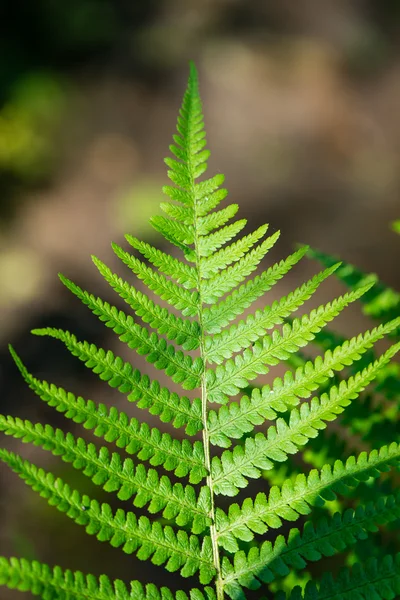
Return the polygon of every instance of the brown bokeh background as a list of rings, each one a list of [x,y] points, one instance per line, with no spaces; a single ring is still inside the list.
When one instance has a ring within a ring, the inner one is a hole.
[[[199,69],[211,158],[210,173],[224,172],[231,201],[238,202],[251,227],[269,221],[272,230],[282,229],[281,240],[264,264],[286,257],[297,242],[306,243],[377,273],[388,285],[400,289],[398,263],[399,241],[388,225],[400,215],[400,4],[396,1],[304,0],[300,1],[174,0],[135,2],[128,0],[75,0],[71,2],[4,0],[0,8],[0,363],[1,411],[81,432],[39,401],[24,385],[10,359],[6,345],[11,342],[33,373],[100,402],[115,403],[132,414],[139,414],[55,342],[29,335],[30,329],[46,325],[67,328],[81,337],[124,353],[124,349],[61,285],[56,275],[59,270],[84,287],[116,302],[89,259],[93,253],[128,277],[112,255],[110,241],[122,242],[125,232],[159,243],[147,222],[163,198],[160,189],[166,181],[165,157],[188,73],[188,60],[194,59]],[[107,571],[114,576],[166,581],[162,569],[151,568],[85,537],[79,529],[24,486],[17,478],[2,466],[0,490],[0,553],[24,556],[97,573]],[[6,445],[91,492],[94,488],[63,464],[37,449],[6,439]],[[305,260],[273,291],[271,299],[296,287],[318,268]],[[364,321],[355,307],[337,322],[341,331],[360,332]],[[326,283],[318,299],[331,298],[341,287]],[[3,590],[0,597],[10,600],[21,595]]]

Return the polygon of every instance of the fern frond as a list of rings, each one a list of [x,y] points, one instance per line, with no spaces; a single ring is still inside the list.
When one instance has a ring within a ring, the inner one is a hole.
[[[304,591],[295,586],[287,600],[392,600],[400,595],[400,553],[394,556],[386,555],[382,560],[378,560],[374,557],[368,559],[364,565],[357,563],[353,565],[351,569],[343,569],[335,579],[330,573],[324,574],[320,582],[310,582],[306,584]],[[276,600],[286,600],[285,595],[279,594]]]
[[[203,181],[194,183],[194,191],[192,197],[193,201],[193,195],[196,205],[196,209],[198,216],[202,217],[218,206],[221,201],[227,196],[227,190],[223,189],[218,189],[225,182],[225,176],[222,174],[217,174],[212,177]],[[196,160],[195,154],[197,153],[196,142],[193,138],[193,133],[188,135],[188,139],[182,142],[187,146],[188,155],[188,162],[191,162],[195,164]]]
[[[129,244],[138,251],[155,266],[158,270],[174,279],[185,288],[190,289],[195,289],[197,286],[197,274],[195,268],[190,265],[179,260],[155,248],[149,244],[138,239],[130,235],[126,235],[125,237]]]
[[[202,291],[202,301],[207,304],[214,304],[218,299],[234,289],[248,276],[255,270],[262,259],[278,239],[280,232],[277,232],[268,238],[257,247],[247,253],[233,265],[219,272],[212,277],[203,282],[201,287]]]
[[[183,530],[174,531],[170,526],[163,527],[156,521],[152,523],[144,516],[137,518],[133,512],[118,509],[114,514],[109,504],[101,504],[85,495],[81,496],[77,490],[73,490],[63,481],[11,452],[0,449],[0,460],[5,463],[27,483],[53,506],[80,525],[84,526],[88,535],[95,535],[99,541],[107,541],[114,547],[121,547],[126,554],[135,553],[140,560],[149,560],[156,565],[164,565],[167,570],[173,572],[180,570],[182,577],[189,577],[200,571],[200,582],[208,585],[214,574],[211,541],[207,535],[202,542],[194,535],[189,535]]]
[[[203,237],[199,237],[197,245],[198,253],[200,257],[207,257],[211,255],[234,237],[244,228],[247,222],[244,218],[224,227],[215,232]]]
[[[140,388],[143,384],[147,386],[148,380],[143,377],[137,369],[134,370],[131,364],[123,361],[120,357],[116,356],[110,351],[106,351],[102,348],[98,349],[95,345],[85,341],[81,342],[72,334],[66,331],[49,328],[32,330],[33,334],[41,336],[49,336],[61,341],[72,354],[77,357],[112,387],[118,388],[121,392],[132,394],[136,388],[140,395]],[[179,383],[186,389],[194,389],[198,384],[199,377],[198,372],[202,365],[201,360],[194,364],[189,356],[182,358],[180,354],[170,350],[172,356],[179,357],[176,361],[168,363],[168,352],[163,351],[163,356],[158,355],[157,351],[146,345],[146,337],[144,333],[143,344],[138,350],[149,354],[148,359],[158,368],[165,370],[166,374],[170,376],[174,382]],[[160,348],[164,347],[161,342]],[[194,367],[192,372],[190,366]]]
[[[296,264],[297,264],[306,253],[306,248],[301,248],[286,259],[279,262],[260,275],[242,285],[229,296],[219,303],[212,307],[205,308],[203,312],[203,326],[206,333],[219,333],[222,328],[226,326],[238,316],[240,316],[252,303],[269,290]]]
[[[371,317],[380,319],[385,321],[396,317],[400,311],[400,294],[377,279],[376,275],[371,273],[365,273],[351,264],[344,261],[341,267],[335,275],[343,282],[352,289],[364,285],[366,282],[373,281],[374,285],[362,300],[364,307],[364,312]],[[320,251],[310,248],[308,252],[309,256],[316,259],[322,264],[327,265],[337,259]]]
[[[349,304],[353,302],[369,288],[367,287],[341,296],[332,302],[311,311],[311,313],[293,321],[291,325],[285,324],[282,329],[282,333],[276,330],[270,336],[266,336],[260,341],[255,342],[251,349],[246,349],[242,354],[238,354],[234,359],[230,359],[224,364],[217,367],[215,371],[207,370],[207,377],[209,401],[223,404],[227,402],[230,396],[237,394],[241,388],[245,387],[260,374],[266,374],[269,370],[268,366],[273,366],[286,359],[293,353],[313,339],[316,333],[322,329],[328,322],[332,320]]]
[[[307,300],[315,293],[321,283],[334,272],[337,267],[337,265],[320,273],[288,295],[276,301],[270,306],[266,306],[263,310],[259,310],[255,313],[247,316],[246,320],[233,325],[230,328],[212,336],[207,336],[205,340],[205,347],[207,359],[211,362],[220,363],[225,359],[229,359],[233,353],[239,352],[248,347],[249,345],[265,335],[267,331],[277,325],[282,323],[283,319],[287,317],[295,311]]]
[[[380,476],[381,472],[386,472],[392,467],[398,468],[400,464],[400,445],[394,442],[389,446],[384,446],[377,450],[372,450],[369,454],[362,452],[357,457],[351,456],[344,463],[337,459],[332,467],[326,463],[321,470],[313,469],[307,476],[303,473],[298,474],[294,480],[287,479],[281,487],[273,486],[270,490],[267,498],[266,493],[259,493],[254,500],[250,498],[245,499],[240,507],[238,504],[231,504],[227,513],[221,509],[217,509],[218,535],[219,544],[230,552],[236,552],[239,548],[236,540],[251,541],[254,537],[254,533],[263,534],[270,528],[280,528],[283,520],[294,522],[302,516],[310,514],[313,506],[321,506],[327,501],[335,500],[338,494],[347,494],[349,489],[353,489],[360,483]]]
[[[180,441],[171,437],[168,433],[162,433],[156,428],[150,428],[147,423],[141,423],[135,418],[130,418],[124,413],[119,411],[114,407],[108,408],[103,404],[96,404],[91,400],[85,400],[81,397],[76,397],[62,388],[34,378],[26,369],[15,352],[11,349],[15,361],[28,385],[42,400],[75,422],[82,424],[87,429],[92,429],[95,436],[104,438],[108,442],[115,442],[118,448],[124,448],[128,454],[136,454],[140,460],[149,461],[152,466],[163,466],[166,471],[173,471],[177,477],[185,477],[189,475],[190,483],[199,483],[206,475],[203,444],[196,440],[193,445],[186,439]]]
[[[310,521],[306,522],[302,532],[297,529],[291,529],[287,541],[283,536],[279,536],[274,544],[268,541],[263,543],[260,548],[256,547],[251,548],[247,555],[242,551],[235,553],[233,565],[228,558],[224,557],[222,564],[226,593],[232,598],[245,598],[244,594],[238,597],[238,590],[241,586],[252,589],[258,589],[262,583],[269,583],[278,577],[287,575],[290,571],[289,566],[299,569],[307,567],[307,561],[315,562],[324,557],[329,557],[353,544],[359,539],[366,539],[369,532],[377,532],[377,524],[388,523],[399,518],[400,514],[400,494],[380,498],[377,503],[369,503],[365,506],[358,506],[355,510],[347,509],[343,514],[337,513],[330,518],[321,520],[314,526]]]
[[[181,384],[184,389],[193,389],[199,386],[200,374],[203,370],[203,360],[199,357],[193,360],[191,356],[177,349],[172,345],[168,345],[164,339],[159,337],[154,332],[150,333],[146,328],[141,326],[134,321],[133,317],[95,296],[84,291],[75,284],[70,285],[64,282],[82,302],[103,322],[116,333],[121,341],[127,344],[129,348],[133,349],[140,355],[146,356],[146,360],[154,365],[157,369],[165,371],[167,375],[171,376],[174,382]],[[64,332],[63,337],[67,339]]]
[[[266,385],[261,390],[255,387],[250,396],[243,396],[239,403],[233,402],[223,406],[217,411],[209,410],[208,419],[211,443],[227,448],[231,445],[230,437],[238,439],[245,433],[250,433],[256,425],[260,425],[266,420],[275,420],[278,412],[285,412],[299,404],[301,398],[306,398],[329,378],[334,376],[334,371],[339,371],[357,361],[379,340],[396,329],[400,323],[399,318],[345,341],[342,345],[335,347],[333,351],[328,350],[323,357],[319,356],[313,362],[307,361],[293,373],[287,370],[283,378],[275,378],[272,386]]]
[[[200,217],[205,215],[219,205],[221,201],[225,199],[228,193],[226,189],[222,188],[218,189],[223,183],[225,179],[224,175],[218,174],[211,178],[199,183],[195,187],[195,194],[202,203],[198,202],[197,213]],[[187,206],[194,206],[193,193],[188,192],[181,188],[165,185],[162,189],[165,194],[175,201],[182,203]],[[191,144],[191,152],[196,151],[197,143]],[[184,150],[185,161],[188,157],[188,152]],[[176,146],[170,146],[170,149],[177,148]],[[205,139],[200,143],[206,144]]]
[[[339,386],[334,386],[319,398],[314,397],[310,403],[303,403],[299,410],[295,408],[290,413],[289,424],[282,418],[278,419],[275,426],[270,426],[266,436],[260,433],[246,439],[244,446],[238,445],[232,450],[225,450],[220,457],[214,456],[212,460],[212,470],[215,493],[232,496],[236,495],[240,488],[246,487],[248,478],[259,478],[261,474],[261,469],[266,470],[273,468],[273,461],[281,462],[286,460],[288,454],[293,454],[310,439],[317,436],[319,430],[326,428],[326,422],[333,421],[365,388],[376,376],[377,372],[400,350],[400,343],[394,345],[377,360],[360,372],[346,380],[341,381]]]
[[[129,393],[127,399],[131,402],[135,402],[140,409],[148,409],[151,414],[158,415],[162,422],[172,423],[175,428],[185,427],[187,435],[194,435],[202,428],[201,417],[201,403],[199,397],[192,400],[184,396],[180,397],[175,392],[171,392],[156,381],[151,381],[146,375],[142,376],[136,369],[129,374],[129,363],[122,363],[116,358],[113,364],[116,369],[113,373],[113,378],[108,383],[114,388],[118,377],[122,378],[117,388],[124,393]],[[50,386],[45,382],[38,382],[27,370],[13,348],[9,346],[10,352],[22,375],[34,391],[41,390],[43,385],[55,390],[63,390],[54,386]],[[63,391],[64,395],[68,393]]]
[[[196,229],[198,235],[205,236],[226,224],[229,220],[235,216],[239,209],[239,206],[236,204],[232,204],[218,211],[211,212],[205,216],[199,217],[197,221]]]
[[[83,398],[32,376],[12,349],[14,360],[31,389],[50,406],[119,449],[118,453],[47,425],[0,415],[0,432],[38,446],[65,460],[105,491],[130,504],[127,511],[114,509],[70,488],[66,483],[9,451],[0,449],[0,459],[43,497],[100,540],[185,577],[198,576],[205,590],[177,591],[132,582],[130,590],[120,582],[50,569],[44,565],[0,558],[0,584],[29,590],[47,600],[226,600],[246,600],[248,592],[268,585],[267,593],[290,589],[314,576],[311,568],[298,578],[297,571],[318,560],[354,546],[343,560],[349,562],[398,548],[395,528],[400,521],[400,492],[395,491],[398,475],[385,473],[400,468],[400,443],[385,443],[398,437],[397,406],[399,368],[388,363],[400,349],[400,339],[377,359],[373,345],[386,336],[394,338],[400,330],[398,296],[371,277],[322,255],[326,268],[283,298],[263,304],[261,311],[252,305],[298,263],[308,250],[305,246],[257,276],[258,265],[279,237],[279,231],[267,237],[267,224],[244,236],[245,220],[237,216],[238,204],[219,205],[226,197],[223,175],[205,176],[209,157],[196,69],[192,65],[169,157],[165,160],[172,185],[163,187],[168,199],[160,205],[164,214],[152,217],[151,225],[182,252],[176,257],[128,235],[132,255],[114,243],[114,253],[141,281],[131,285],[94,256],[93,261],[103,278],[134,312],[131,316],[60,275],[61,281],[130,348],[186,390],[195,390],[193,398],[170,391],[113,353],[55,328],[33,330],[37,334],[57,339],[97,375],[139,407],[193,436],[201,433],[201,440],[178,439],[116,409]],[[400,570],[390,561],[378,592],[375,562],[367,579],[364,572],[357,582],[346,575],[332,597],[325,577],[317,587],[307,583],[305,597],[362,600],[393,597],[396,585],[400,591]],[[366,312],[387,323],[350,339],[322,329],[358,297],[366,304]],[[352,291],[295,319],[293,315],[335,270]],[[260,493],[232,504],[217,496],[234,496],[258,477]],[[359,396],[361,400],[338,425],[331,438],[319,434]],[[278,365],[277,377],[259,389],[256,379]],[[321,355],[309,360],[302,348],[312,341],[323,350]],[[303,522],[302,529],[290,529],[285,522]],[[344,463],[334,459],[337,455],[351,456]],[[310,442],[300,459],[293,456]],[[378,533],[366,544],[365,540],[370,531]],[[283,527],[284,535],[275,536],[273,530]],[[364,388],[375,380],[373,388],[363,395]],[[381,393],[380,405],[371,397]],[[384,472],[382,485],[374,482]],[[210,403],[222,404],[211,411]],[[239,402],[230,400],[241,392]]]
[[[171,169],[168,173],[169,178],[180,188],[188,193],[188,199],[179,200],[185,204],[193,205],[193,181],[205,172],[210,151],[205,150],[206,142],[201,102],[198,91],[198,81],[197,72],[192,62],[190,68],[190,74],[187,88],[185,92],[179,114],[177,125],[177,135],[173,135],[175,144],[169,148],[180,162],[168,158],[164,160]],[[209,180],[204,183],[210,183],[212,189],[203,190],[204,195],[212,192],[223,182],[219,181],[213,185]],[[203,195],[197,191],[194,199],[201,200]]]
[[[116,451],[111,454],[106,447],[97,448],[93,443],[87,444],[83,438],[76,438],[70,433],[65,434],[60,429],[54,430],[50,425],[34,424],[27,420],[0,415],[0,430],[26,443],[32,443],[61,457],[65,462],[73,464],[74,468],[80,470],[96,484],[102,486],[106,492],[116,492],[119,499],[126,500],[133,498],[134,506],[142,508],[148,505],[148,510],[152,515],[161,512],[164,518],[175,521],[179,526],[191,525],[193,533],[202,533],[210,523],[209,514],[211,506],[210,492],[208,487],[202,487],[198,496],[192,486],[183,486],[178,483],[173,485],[167,476],[159,477],[155,469],[146,469],[143,464],[135,465],[130,458],[124,460]]]
[[[209,257],[201,259],[199,263],[199,271],[201,278],[208,279],[226,267],[242,258],[253,246],[258,241],[263,237],[268,229],[268,225],[267,224],[260,227],[252,233],[246,236],[224,248],[216,252]]]
[[[174,204],[167,202],[160,203],[160,207],[168,216],[173,218],[182,223],[188,225],[192,224],[194,219],[194,209],[191,207]]]
[[[135,312],[145,323],[149,323],[151,327],[156,329],[161,334],[165,335],[169,340],[174,341],[186,350],[193,350],[198,348],[200,341],[200,331],[199,324],[195,321],[180,318],[154,302],[141,292],[137,290],[132,286],[114,273],[96,257],[92,257],[94,263],[104,278],[109,284],[119,295]],[[62,278],[63,283],[69,287],[70,282],[65,278]]]
[[[199,306],[199,295],[197,291],[189,292],[191,291],[174,283],[156,271],[144,264],[144,263],[121,248],[116,244],[111,244],[115,253],[125,265],[129,267],[145,285],[161,298],[177,309],[181,311],[184,316],[193,316],[197,314]]]
[[[23,559],[0,557],[0,584],[12,589],[23,591],[28,591],[44,600],[156,600],[199,600],[216,600],[215,594],[211,588],[205,588],[204,593],[197,589],[191,590],[188,596],[184,591],[171,592],[167,587],[158,588],[153,584],[143,585],[137,581],[131,581],[128,587],[120,580],[111,581],[105,574],[98,577],[77,571],[63,570],[57,566],[51,569],[48,565],[35,561],[30,561]]]
[[[194,243],[194,239],[195,233],[193,225],[186,225],[174,219],[158,215],[151,218],[150,222],[156,231],[160,233],[169,241],[174,244],[179,248],[185,250],[186,247]]]

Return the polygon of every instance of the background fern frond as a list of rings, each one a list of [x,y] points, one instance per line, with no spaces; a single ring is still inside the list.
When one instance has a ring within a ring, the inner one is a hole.
[[[263,534],[270,528],[280,528],[283,520],[294,522],[302,515],[310,514],[312,506],[321,506],[327,501],[335,500],[338,494],[347,494],[350,489],[354,489],[361,482],[366,481],[370,478],[376,478],[391,467],[399,468],[400,464],[400,445],[394,442],[389,446],[384,446],[378,450],[372,450],[369,455],[365,452],[360,453],[358,457],[350,456],[345,463],[337,459],[333,466],[326,464],[319,470],[313,469],[307,476],[303,473],[298,474],[294,480],[287,479],[281,487],[273,486],[267,497],[265,493],[259,493],[254,500],[250,498],[245,499],[241,506],[234,504],[230,505],[228,515],[219,508],[217,512],[219,543],[230,552],[234,552],[238,550],[236,538],[245,541],[251,541],[254,537],[254,533]]]
[[[304,592],[299,588],[294,588],[288,599],[293,600],[332,600],[338,598],[345,600],[351,600],[358,598],[365,600],[372,598],[379,600],[385,600],[397,597],[400,592],[400,553],[394,556],[386,555],[380,562],[375,558],[369,558],[364,565],[356,564],[350,569],[343,569],[335,579],[330,573],[325,574],[320,582],[310,582],[306,584]],[[279,595],[279,600],[283,600],[285,596]]]
[[[233,565],[226,557],[223,562],[223,566],[227,591],[232,583],[236,582],[241,586],[252,589],[258,589],[262,583],[270,583],[275,579],[286,575],[290,572],[289,565],[302,570],[309,561],[316,562],[324,556],[329,557],[355,543],[357,539],[365,539],[369,532],[377,531],[377,524],[396,520],[400,515],[400,494],[395,497],[380,498],[376,505],[370,503],[364,507],[360,506],[355,510],[349,509],[342,515],[338,512],[331,518],[321,520],[314,526],[310,521],[306,523],[301,533],[297,528],[291,530],[286,541],[282,535],[278,537],[274,545],[269,542],[264,542],[260,548],[255,547],[251,548],[247,555],[242,551],[236,552]],[[237,598],[235,593],[232,597]]]
[[[362,286],[367,282],[373,282],[374,284],[362,300],[365,313],[371,317],[386,321],[394,318],[400,313],[400,294],[387,286],[377,279],[377,275],[370,273],[365,273],[359,269],[347,262],[342,261],[342,266],[336,273],[337,277],[345,284],[352,289]],[[315,249],[309,248],[308,253],[310,257],[315,259],[326,266],[334,260],[338,260],[329,255]]]

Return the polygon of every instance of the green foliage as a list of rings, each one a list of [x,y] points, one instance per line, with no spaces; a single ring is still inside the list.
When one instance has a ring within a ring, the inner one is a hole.
[[[54,166],[55,158],[55,136],[58,130],[66,94],[59,81],[48,75],[39,73],[22,78],[12,91],[10,100],[0,110],[0,172],[12,175],[28,183],[34,183],[49,177]]]
[[[327,600],[331,598],[343,598],[367,600],[372,599],[389,599],[396,598],[400,592],[400,554],[393,557],[389,555],[379,562],[374,558],[367,560],[365,565],[355,564],[351,570],[347,569],[343,570],[335,580],[330,574],[325,574],[318,586],[313,582],[307,584],[304,593],[299,587],[295,587],[290,595],[290,600]],[[280,595],[279,600],[283,600]]]
[[[153,216],[151,223],[173,246],[173,255],[127,235],[135,255],[114,244],[115,255],[142,281],[133,286],[94,256],[93,260],[100,273],[133,314],[129,314],[90,293],[60,274],[61,282],[133,351],[144,358],[171,384],[163,385],[119,356],[63,330],[48,328],[33,331],[36,335],[53,337],[104,381],[142,409],[182,432],[183,439],[111,407],[83,398],[30,374],[13,348],[11,353],[26,383],[44,402],[106,443],[113,443],[121,453],[47,425],[0,414],[0,430],[6,435],[40,447],[72,465],[103,490],[127,504],[123,509],[87,496],[59,478],[6,449],[0,450],[0,459],[51,504],[97,539],[191,580],[189,593],[132,581],[129,586],[104,576],[97,578],[23,560],[0,558],[0,583],[47,599],[184,600],[244,600],[293,587],[292,598],[391,598],[399,589],[399,559],[389,557],[344,571],[336,580],[326,574],[319,583],[307,572],[308,564],[354,549],[376,530],[388,532],[400,517],[400,494],[394,490],[392,473],[400,466],[400,444],[370,428],[393,420],[393,405],[375,414],[358,414],[372,391],[389,389],[395,363],[390,362],[400,349],[400,318],[395,292],[388,294],[372,279],[318,254],[326,268],[290,293],[260,309],[255,303],[303,258],[308,248],[303,248],[257,275],[259,264],[278,239],[279,232],[266,237],[266,224],[234,241],[247,224],[243,218],[232,222],[238,211],[236,203],[218,208],[227,195],[221,174],[204,180],[208,157],[196,70],[192,65],[171,151],[174,157],[165,159],[172,184],[163,188],[170,201],[160,204],[165,216]],[[383,323],[347,341],[324,328],[357,299],[367,300],[367,314],[382,317]],[[340,416],[337,426],[348,428],[354,439],[362,430],[364,441],[374,443],[368,452],[361,448],[339,459],[330,453],[336,439],[323,437],[326,426]],[[350,284],[351,291],[296,318],[295,314],[334,272]],[[259,494],[230,503],[220,498],[237,496],[253,479],[259,479]],[[312,341],[324,351],[308,361],[302,349]],[[256,380],[279,366],[280,370],[261,389]],[[394,342],[376,356],[375,345],[386,336]],[[385,472],[385,488],[374,483]],[[170,389],[174,383],[188,394]],[[297,528],[286,525],[301,520]],[[314,443],[322,439],[322,451]],[[303,588],[295,585],[310,580]]]
[[[211,588],[205,588],[204,593],[195,588],[188,595],[182,591],[173,593],[165,587],[158,589],[152,583],[144,586],[137,581],[132,581],[128,588],[120,579],[111,583],[107,577],[103,575],[97,578],[92,575],[85,575],[80,572],[62,571],[59,566],[51,569],[47,566],[36,561],[30,562],[24,559],[20,560],[14,558],[8,559],[0,558],[0,583],[12,589],[17,589],[23,591],[29,591],[45,600],[67,600],[71,598],[82,600],[89,598],[93,600],[119,600],[120,598],[128,600],[190,600],[215,600],[215,594]]]

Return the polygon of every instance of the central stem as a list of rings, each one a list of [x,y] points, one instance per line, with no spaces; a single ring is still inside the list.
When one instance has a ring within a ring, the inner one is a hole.
[[[207,484],[210,490],[211,504],[210,517],[212,521],[210,528],[210,535],[212,543],[214,566],[216,570],[216,586],[217,600],[224,600],[223,582],[221,570],[217,531],[215,519],[215,508],[213,482],[211,471],[211,467],[210,444],[208,427],[207,404],[206,363],[206,359],[204,349],[203,338],[200,347],[204,363],[204,370],[202,376],[201,394],[202,406],[203,437],[203,441],[205,461],[205,465],[208,472],[207,480]]]
[[[203,374],[202,391],[202,409],[203,435],[204,455],[206,468],[208,472],[207,480],[207,484],[210,490],[211,500],[211,504],[210,517],[212,521],[210,528],[210,534],[213,552],[214,566],[216,570],[216,584],[217,600],[223,600],[224,596],[223,582],[222,578],[218,544],[218,539],[217,528],[215,522],[215,510],[213,482],[211,471],[210,442],[207,424],[207,388],[205,382],[205,377]]]
[[[197,274],[197,289],[199,294],[198,317],[200,332],[200,353],[203,363],[203,370],[201,376],[201,389],[202,423],[203,428],[202,432],[205,462],[205,466],[208,473],[206,481],[210,491],[211,505],[209,516],[211,520],[210,535],[212,546],[214,568],[216,572],[215,581],[217,600],[224,600],[224,581],[222,577],[215,513],[214,485],[211,468],[210,443],[210,436],[208,426],[208,397],[206,372],[208,360],[205,345],[205,336],[203,312],[204,308],[202,288],[201,257],[199,250],[199,227],[198,201],[196,197],[196,170],[193,164],[193,152],[191,146],[193,142],[192,135],[193,128],[198,124],[199,117],[203,118],[201,111],[201,102],[197,107],[192,104],[196,102],[196,96],[199,100],[198,91],[197,74],[192,82],[189,104],[186,108],[188,121],[186,134],[187,138],[186,150],[187,154],[187,166],[189,173],[189,193],[193,201],[193,215],[195,262]]]
[[[202,434],[204,450],[205,464],[208,474],[206,481],[210,491],[211,503],[211,507],[209,515],[211,519],[210,532],[210,536],[212,544],[214,566],[216,571],[216,577],[215,581],[217,600],[224,600],[224,584],[221,571],[220,557],[218,543],[218,537],[215,516],[214,485],[211,470],[210,439],[208,427],[208,415],[207,413],[208,399],[206,374],[207,362],[207,357],[205,347],[205,339],[203,321],[203,307],[200,262],[200,255],[198,251],[198,243],[196,203],[195,200],[194,207],[194,227],[195,233],[194,238],[194,242],[196,257],[196,267],[198,278],[199,306],[198,314],[200,329],[200,354],[203,361],[203,371],[201,377],[201,393],[202,415],[202,423],[203,427]]]

